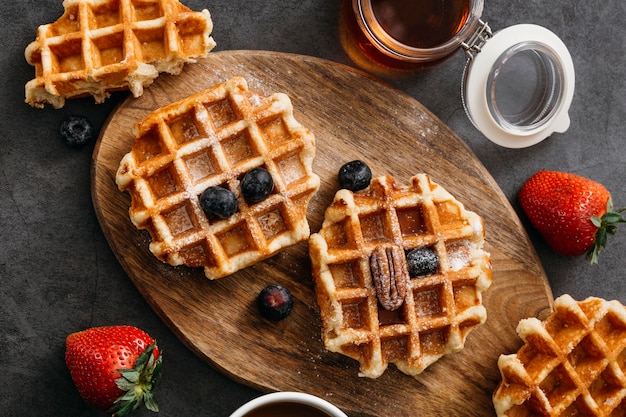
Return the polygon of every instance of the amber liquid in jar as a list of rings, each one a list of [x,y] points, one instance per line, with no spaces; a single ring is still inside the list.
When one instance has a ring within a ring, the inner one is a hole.
[[[367,58],[382,66],[400,69],[416,69],[433,65],[448,57],[435,57],[431,59],[421,55],[420,49],[436,48],[451,40],[461,29],[467,20],[471,6],[471,0],[372,0],[362,2],[363,11],[359,17],[356,5],[361,0],[344,0],[342,7],[342,40],[347,53],[358,64],[363,64],[354,53],[359,52]],[[371,13],[368,13],[368,3],[371,4]],[[345,41],[353,43],[346,46]]]

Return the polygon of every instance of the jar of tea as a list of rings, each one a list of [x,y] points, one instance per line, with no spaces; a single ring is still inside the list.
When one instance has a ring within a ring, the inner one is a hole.
[[[442,61],[457,51],[463,42],[468,39],[478,24],[483,11],[484,0],[344,0],[342,7],[342,29],[353,45],[343,45],[356,47],[358,51],[351,50],[347,51],[353,60],[360,60],[356,55],[360,52],[367,58],[384,67],[402,70],[420,69]]]
[[[568,49],[554,33],[540,26],[527,24],[516,25],[494,33],[486,22],[481,21],[484,0],[342,0],[340,33],[343,46],[350,58],[359,66],[368,71],[385,75],[410,72],[435,66],[462,49],[467,56],[467,64],[463,75],[462,98],[467,114],[474,125],[489,139],[502,146],[513,148],[527,147],[537,143],[555,132],[564,132],[569,126],[568,112],[573,97],[574,83],[574,68]]]

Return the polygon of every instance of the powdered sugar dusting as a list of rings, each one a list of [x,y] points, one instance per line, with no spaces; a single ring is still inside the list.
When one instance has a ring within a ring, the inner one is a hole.
[[[449,269],[453,271],[457,271],[461,269],[470,265],[470,242],[466,240],[450,243],[446,248],[448,257]]]

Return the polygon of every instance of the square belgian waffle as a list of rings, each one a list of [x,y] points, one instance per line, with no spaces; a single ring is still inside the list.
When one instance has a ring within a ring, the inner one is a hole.
[[[210,36],[213,26],[210,14],[207,10],[195,12],[175,0],[64,0],[65,12],[56,22],[39,26],[36,40],[28,45],[25,51],[26,61],[35,67],[35,78],[26,84],[26,102],[35,107],[43,107],[45,103],[50,103],[56,108],[63,107],[66,98],[91,95],[100,103],[114,90],[129,89],[135,97],[140,96],[144,88],[153,82],[160,72],[179,73],[185,63],[206,55],[216,44]]]
[[[357,192],[339,190],[326,212],[321,232],[311,235],[309,242],[315,284],[322,321],[322,337],[327,350],[341,353],[360,362],[360,375],[373,378],[380,376],[391,362],[404,373],[416,375],[444,355],[461,350],[470,331],[485,321],[486,315],[481,293],[491,285],[491,265],[489,255],[483,250],[484,232],[482,218],[468,210],[442,187],[432,182],[426,174],[418,174],[412,178],[409,186],[398,186],[390,175],[373,179],[368,189]],[[384,309],[378,295],[371,262],[372,254],[381,247],[400,248],[392,270],[401,270],[404,254],[416,248],[430,248],[437,254],[439,262],[435,272],[425,276],[410,277],[402,305],[394,310]]]
[[[157,110],[135,125],[136,136],[130,152],[122,159],[116,177],[118,188],[129,191],[131,197],[130,218],[137,227],[148,231],[152,239],[150,249],[155,256],[172,265],[186,265],[192,267],[204,267],[205,275],[211,279],[221,278],[270,256],[287,247],[308,238],[310,232],[306,216],[309,200],[319,187],[319,177],[311,171],[316,146],[314,135],[294,118],[292,103],[287,95],[278,93],[265,97],[248,90],[246,81],[239,76]],[[223,219],[206,215],[201,207],[199,195],[210,186],[220,186],[232,191],[238,201],[238,210],[230,217]],[[240,181],[247,172],[260,166],[270,172],[275,189],[264,201],[249,204],[241,194]]]
[[[626,395],[626,309],[619,301],[608,301],[594,297],[578,302],[568,295],[563,295],[555,300],[553,313],[543,322],[535,318],[522,319],[516,329],[524,344],[516,354],[502,355],[497,362],[503,379],[492,396],[497,416],[519,417],[532,416],[597,416],[615,417],[626,415],[626,404],[622,401]]]

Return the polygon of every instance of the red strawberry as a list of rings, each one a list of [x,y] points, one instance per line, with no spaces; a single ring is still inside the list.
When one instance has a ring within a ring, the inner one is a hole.
[[[92,406],[102,411],[113,413],[113,416],[123,416],[144,404],[149,410],[158,411],[156,400],[151,390],[160,372],[162,359],[155,342],[150,336],[138,328],[130,326],[109,326],[92,328],[71,334],[66,339],[65,361],[75,385],[83,399]]]
[[[626,222],[620,215],[626,208],[614,211],[609,191],[601,184],[575,174],[543,170],[534,174],[522,187],[518,195],[521,206],[533,225],[541,234],[552,248],[559,253],[570,256],[577,256],[586,253],[592,264],[597,262],[599,251],[606,246],[607,235],[616,233],[617,224]]]

